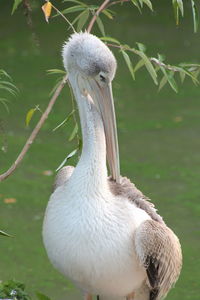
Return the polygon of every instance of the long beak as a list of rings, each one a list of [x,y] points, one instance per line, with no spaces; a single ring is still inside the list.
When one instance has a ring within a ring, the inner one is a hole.
[[[118,142],[117,131],[114,104],[112,92],[112,88],[111,83],[106,84],[101,87],[95,79],[87,78],[82,78],[81,83],[81,87],[86,89],[89,94],[94,102],[94,103],[101,114],[104,126],[105,135],[106,141],[106,147],[107,159],[111,174],[112,178],[117,182],[120,182],[120,176],[119,153]],[[79,83],[80,85],[80,80]]]

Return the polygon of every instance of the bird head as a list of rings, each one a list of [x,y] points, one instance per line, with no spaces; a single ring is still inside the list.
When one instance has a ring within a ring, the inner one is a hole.
[[[86,32],[82,33],[74,33],[64,45],[63,50],[63,57],[64,65],[68,73],[73,72],[78,72],[85,76],[91,77],[96,79],[99,83],[110,82],[113,80],[116,70],[116,61],[114,56],[110,50],[100,39],[93,35]]]

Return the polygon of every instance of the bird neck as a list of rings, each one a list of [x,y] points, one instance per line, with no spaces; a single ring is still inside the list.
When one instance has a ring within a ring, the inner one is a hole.
[[[106,155],[106,144],[105,137],[104,128],[101,116],[99,112],[91,99],[81,94],[79,90],[76,85],[71,82],[72,87],[74,92],[78,107],[80,119],[82,133],[83,145],[81,156],[79,161],[76,167],[74,176],[78,176],[86,185],[87,181],[92,188],[101,189],[102,187],[107,185],[107,178]]]

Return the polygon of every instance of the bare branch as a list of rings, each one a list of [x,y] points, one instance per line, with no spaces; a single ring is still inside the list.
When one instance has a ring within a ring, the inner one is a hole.
[[[95,13],[90,22],[88,26],[87,31],[90,33],[95,22],[97,18],[101,12],[102,11],[105,9],[108,4],[109,4],[110,0],[105,0],[98,9]]]
[[[4,180],[12,174],[19,165],[24,157],[26,153],[35,139],[43,124],[47,118],[52,109],[53,106],[60,93],[66,83],[67,77],[68,76],[66,76],[56,90],[49,103],[45,111],[42,115],[39,121],[29,137],[26,142],[22,150],[15,161],[8,170],[4,173],[0,175],[0,182]]]

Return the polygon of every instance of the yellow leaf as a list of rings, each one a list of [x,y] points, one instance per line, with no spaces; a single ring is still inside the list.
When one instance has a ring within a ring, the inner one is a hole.
[[[26,123],[25,121],[26,125],[27,126],[28,126],[32,118],[34,113],[35,113],[36,109],[35,107],[33,110],[33,108],[29,110],[26,116]]]
[[[51,14],[52,6],[52,5],[50,1],[49,1],[43,5],[42,8],[43,11],[45,16],[46,21],[47,23]]]

